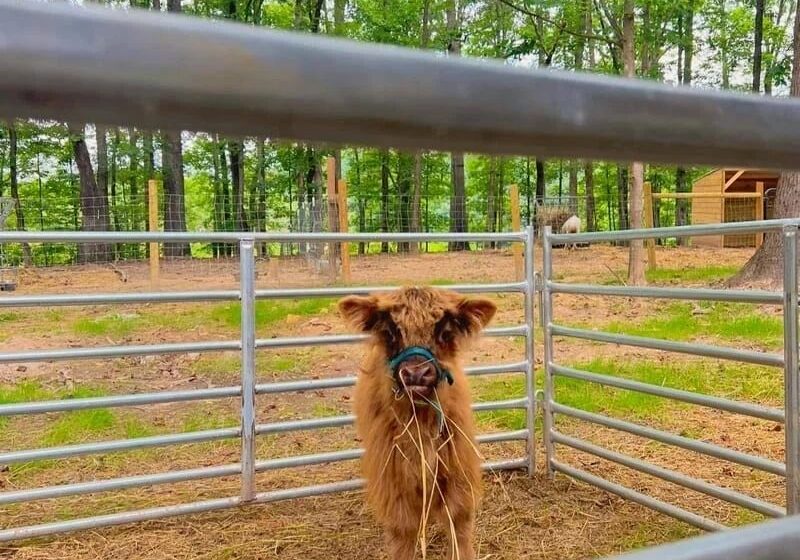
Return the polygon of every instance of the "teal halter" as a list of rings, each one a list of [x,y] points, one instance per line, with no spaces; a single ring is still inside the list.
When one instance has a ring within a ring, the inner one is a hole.
[[[412,357],[420,357],[433,364],[437,372],[437,381],[440,382],[446,380],[450,386],[454,383],[454,379],[451,373],[443,367],[433,354],[430,349],[420,346],[412,346],[404,349],[389,360],[388,364],[396,380],[399,382],[399,368],[402,363]]]
[[[403,362],[412,357],[421,357],[433,364],[437,372],[437,382],[447,381],[450,386],[454,383],[454,379],[451,373],[445,368],[441,364],[432,353],[430,349],[420,346],[412,346],[404,349],[393,357],[389,359],[388,364],[396,383],[395,392],[402,391],[402,381],[400,380],[399,371],[400,366]],[[444,427],[444,414],[441,405],[438,401],[427,400],[417,404],[429,405],[436,411],[438,424],[440,435]]]

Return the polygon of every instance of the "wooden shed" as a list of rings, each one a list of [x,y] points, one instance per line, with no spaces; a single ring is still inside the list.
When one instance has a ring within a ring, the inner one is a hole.
[[[691,199],[691,221],[693,225],[770,219],[772,213],[772,203],[780,173],[762,170],[726,168],[711,171],[693,183]],[[692,238],[692,245],[696,246],[717,248],[728,247],[754,247],[760,244],[764,235],[741,235],[709,236]]]

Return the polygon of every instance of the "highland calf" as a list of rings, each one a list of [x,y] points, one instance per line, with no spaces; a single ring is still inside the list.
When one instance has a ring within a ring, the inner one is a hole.
[[[345,298],[338,303],[340,311],[349,324],[370,335],[367,354],[359,375],[355,393],[356,426],[365,449],[362,466],[367,483],[367,498],[384,529],[389,556],[393,560],[412,560],[419,546],[425,556],[429,522],[438,521],[450,538],[450,559],[474,560],[473,535],[476,512],[481,490],[480,456],[475,443],[475,431],[468,382],[458,357],[467,343],[487,325],[497,309],[491,301],[464,297],[453,292],[430,288],[405,288],[393,293],[365,297],[355,296]]]

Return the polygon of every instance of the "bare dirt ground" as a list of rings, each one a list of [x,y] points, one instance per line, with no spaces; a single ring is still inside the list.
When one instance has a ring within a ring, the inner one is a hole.
[[[0,559],[74,558],[231,559],[301,558],[308,560],[383,558],[380,533],[357,493],[277,503],[0,546]],[[587,559],[694,534],[683,524],[560,475],[552,481],[541,471],[533,480],[523,473],[489,474],[476,537],[480,559]],[[81,346],[234,339],[239,328],[229,322],[223,304],[148,304],[110,307],[11,310],[0,323],[0,351]],[[231,385],[238,382],[237,354],[192,355],[0,365],[0,386],[12,387],[25,380],[49,395],[84,387],[110,394]],[[113,417],[88,419],[93,430],[81,435],[79,425],[59,424],[64,415],[14,418],[0,428],[0,451],[230,426],[237,424],[238,403],[233,400],[114,409]],[[0,491],[238,462],[238,441],[219,442],[31,464],[0,471]],[[0,507],[0,528],[236,495],[238,481],[234,477]],[[353,259],[353,284],[501,282],[513,280],[513,258],[504,250],[459,254],[371,256]],[[776,477],[590,425],[570,421],[558,423],[561,431],[779,504],[783,497],[782,481]],[[780,461],[783,451],[783,434],[775,424],[702,409],[676,406],[646,420],[649,425]],[[150,291],[146,264],[123,264],[116,268],[93,266],[25,271],[17,294]],[[736,524],[758,519],[741,509],[559,446],[558,459],[725,523]],[[361,351],[358,347],[334,347],[259,353],[259,381],[333,377],[355,372]],[[342,389],[260,397],[257,411],[259,423],[349,413],[351,389]],[[560,322],[603,325],[613,321],[633,321],[660,313],[657,302],[565,296],[557,298],[555,313]],[[555,251],[555,278],[572,282],[611,282],[624,275],[628,256],[624,249],[601,246],[573,252]],[[350,428],[261,437],[258,444],[259,460],[357,447],[354,432]],[[236,288],[236,261],[215,262],[164,262],[158,290]],[[258,337],[330,334],[346,332],[331,303],[324,302],[311,313],[294,312],[259,327]],[[259,491],[346,479],[358,475],[356,463],[344,463],[300,470],[280,470],[258,475]],[[327,285],[329,278],[313,274],[301,259],[275,259],[258,263],[258,288]],[[751,255],[749,250],[659,249],[659,266],[672,269],[740,265]],[[602,357],[625,361],[686,359],[643,350],[559,340],[556,354],[566,364]],[[469,364],[501,363],[519,360],[525,351],[519,340],[487,337],[464,360]],[[476,397],[491,389],[492,398],[513,398],[521,386],[513,375],[473,380]],[[517,325],[524,319],[521,296],[498,296],[498,325]],[[524,453],[521,443],[483,446],[486,459],[514,458]],[[501,420],[481,418],[484,433],[507,429]],[[432,558],[444,553],[444,540],[437,536],[432,545]],[[537,335],[537,365],[541,364],[541,335]],[[495,395],[506,383],[509,394]]]

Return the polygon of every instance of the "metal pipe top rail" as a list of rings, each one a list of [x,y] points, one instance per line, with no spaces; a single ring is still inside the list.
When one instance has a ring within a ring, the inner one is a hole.
[[[0,243],[92,243],[96,242],[111,243],[160,243],[179,242],[192,243],[237,242],[247,238],[256,242],[285,243],[398,242],[524,242],[527,238],[526,231],[492,233],[478,232],[456,233],[439,232],[427,233],[380,233],[280,232],[124,232],[102,231],[9,231],[0,231]],[[2,115],[3,83],[0,83],[0,115]],[[0,37],[3,32],[3,22],[0,20]],[[2,0],[0,0],[0,19],[2,16]],[[2,68],[2,57],[0,57],[0,68]]]
[[[623,241],[715,235],[748,234],[764,232],[776,232],[788,227],[800,227],[800,219],[793,218],[791,219],[780,219],[700,225],[679,226],[658,228],[634,229],[620,231],[598,232],[588,232],[573,234],[552,234],[544,237],[552,244],[573,243],[590,243]]]
[[[800,103],[795,101],[673,87],[642,81],[511,67],[486,61],[446,58],[411,50],[252,28],[244,25],[181,16],[9,0],[0,0],[0,35],[3,39],[0,61],[0,118],[31,117],[164,129],[207,130],[232,135],[256,135],[324,142],[373,144],[389,147],[626,160],[692,164],[728,164],[751,167],[793,168],[800,150]]]

